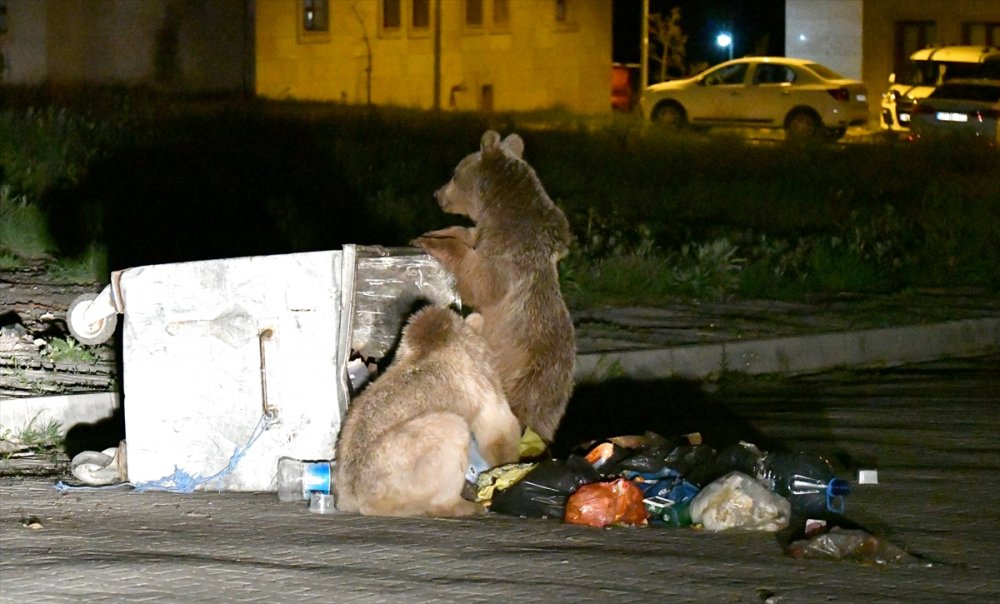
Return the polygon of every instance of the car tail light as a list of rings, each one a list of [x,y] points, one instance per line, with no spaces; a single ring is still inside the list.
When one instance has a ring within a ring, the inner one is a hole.
[[[838,88],[836,89],[830,89],[827,91],[835,100],[839,101],[844,102],[848,101],[850,97],[850,93],[848,89],[844,88]]]
[[[984,109],[976,112],[977,118],[980,122],[986,119],[1000,119],[1000,109]]]

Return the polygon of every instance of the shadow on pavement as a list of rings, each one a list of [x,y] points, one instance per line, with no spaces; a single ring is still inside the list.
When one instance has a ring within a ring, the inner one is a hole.
[[[90,423],[79,423],[74,425],[67,430],[65,440],[65,450],[67,457],[71,458],[84,451],[102,451],[107,448],[116,447],[121,440],[125,439],[125,422],[123,409],[120,405],[114,411],[111,417],[104,418],[98,421]]]
[[[672,379],[640,380],[618,378],[597,383],[581,384],[576,387],[551,449],[556,456],[565,455],[581,443],[592,440],[651,431],[667,437],[699,432],[707,445],[720,449],[744,439],[766,449],[774,445],[748,421],[738,415],[725,404],[708,395],[699,382]]]

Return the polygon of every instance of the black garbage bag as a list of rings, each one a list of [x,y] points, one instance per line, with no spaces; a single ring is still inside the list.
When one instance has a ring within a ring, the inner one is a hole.
[[[716,450],[708,445],[698,444],[700,445],[683,445],[675,448],[665,459],[665,466],[673,469],[681,476],[689,482],[699,487],[704,487],[714,479]]]
[[[613,472],[617,473],[630,472],[635,472],[643,474],[651,474],[659,472],[666,467],[668,456],[677,447],[673,442],[657,434],[649,432],[645,436],[643,445],[631,455],[619,461],[613,468]]]
[[[571,454],[565,461],[554,459],[542,461],[519,481],[507,489],[494,491],[491,499],[490,510],[497,513],[527,517],[548,517],[562,519],[564,515],[566,502],[569,496],[584,484],[600,481],[601,476],[585,458]]]
[[[672,477],[682,477],[692,484],[701,487],[709,483],[713,477],[715,452],[713,448],[704,444],[674,446],[663,443],[642,450],[633,455],[622,460],[607,472],[630,476],[640,476],[647,480]]]

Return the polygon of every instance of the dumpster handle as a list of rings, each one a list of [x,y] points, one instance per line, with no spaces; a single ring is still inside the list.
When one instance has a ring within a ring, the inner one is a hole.
[[[266,328],[259,333],[259,347],[260,365],[261,387],[261,397],[263,415],[270,421],[274,420],[276,416],[276,412],[268,405],[266,371],[265,348],[264,342],[274,334],[272,328]]]

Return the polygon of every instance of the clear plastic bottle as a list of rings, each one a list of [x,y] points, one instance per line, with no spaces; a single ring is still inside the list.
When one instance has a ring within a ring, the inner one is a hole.
[[[837,477],[829,463],[819,456],[803,452],[781,452],[768,453],[762,457],[756,465],[756,477],[760,480],[772,491],[787,498],[790,502],[793,510],[808,518],[823,518],[831,513],[842,514],[845,508],[844,497],[851,493],[852,487],[851,482]]]
[[[277,489],[279,500],[284,502],[303,501],[309,500],[312,494],[333,495],[333,461],[305,461],[287,457],[282,457],[278,460],[277,469]]]

